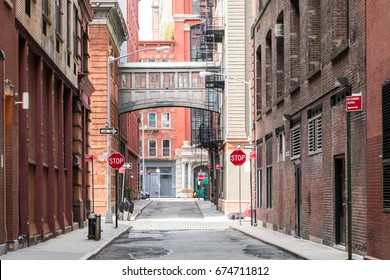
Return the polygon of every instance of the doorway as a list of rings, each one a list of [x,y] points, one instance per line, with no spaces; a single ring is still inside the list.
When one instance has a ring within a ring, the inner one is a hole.
[[[295,165],[295,198],[296,216],[295,235],[299,237],[301,237],[301,210],[302,198],[301,191],[302,193],[301,186],[301,166],[299,165]]]
[[[335,158],[335,224],[336,244],[345,245],[346,236],[345,209],[346,204],[345,189],[345,160],[344,156]]]

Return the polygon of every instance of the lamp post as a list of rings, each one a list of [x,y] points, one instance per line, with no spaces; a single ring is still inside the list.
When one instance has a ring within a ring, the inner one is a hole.
[[[222,76],[226,78],[230,78],[236,81],[243,83],[248,86],[249,106],[249,112],[248,121],[249,119],[248,128],[248,141],[251,145],[253,151],[252,134],[252,110],[251,112],[252,106],[251,81],[250,80],[248,81],[236,78],[222,73],[208,72],[204,71],[206,72],[201,72],[198,74],[202,77],[204,77],[212,75],[218,76]],[[252,213],[253,213],[252,209],[253,209],[252,188],[252,163],[251,158],[249,158],[250,166],[250,194],[251,214],[251,225],[253,225],[253,217]],[[214,169],[215,171],[215,167],[214,165]]]
[[[160,169],[158,168],[157,167],[156,172],[158,176],[158,190],[159,200],[160,198],[161,187],[160,184]]]
[[[147,51],[151,50],[160,51],[169,51],[170,47],[168,46],[161,46],[163,47],[150,48],[146,48],[134,51],[124,55],[115,58],[111,56],[108,57],[107,70],[107,120],[105,125],[107,128],[110,127],[111,113],[110,103],[111,91],[111,65],[116,62],[124,58],[138,53]],[[107,160],[107,205],[105,223],[112,223],[111,200],[111,180],[110,167]],[[107,159],[111,153],[111,136],[107,134]]]
[[[145,176],[146,172],[145,167],[145,133],[145,129],[148,127],[145,125],[143,125],[143,114],[142,116],[142,171],[142,192],[144,195],[146,191],[145,186],[146,179]]]

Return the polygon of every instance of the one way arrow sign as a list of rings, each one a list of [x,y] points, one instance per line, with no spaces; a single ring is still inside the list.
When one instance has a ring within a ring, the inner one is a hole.
[[[101,128],[100,130],[100,134],[118,134],[119,131],[118,128]]]

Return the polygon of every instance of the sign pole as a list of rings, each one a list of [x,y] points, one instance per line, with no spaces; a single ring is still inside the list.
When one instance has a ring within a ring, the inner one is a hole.
[[[94,214],[94,164],[92,160],[91,164],[92,162],[92,211]]]
[[[239,165],[239,224],[241,227],[241,165]],[[239,151],[240,147],[240,144],[238,144],[237,148]]]
[[[118,226],[118,180],[119,175],[118,177],[119,172],[118,169],[115,169],[115,212],[116,210],[115,215],[115,228],[119,227]]]
[[[348,188],[347,192],[348,192],[347,196],[348,204],[348,260],[352,260],[352,196],[351,175],[351,120],[350,111],[347,111],[347,176]]]

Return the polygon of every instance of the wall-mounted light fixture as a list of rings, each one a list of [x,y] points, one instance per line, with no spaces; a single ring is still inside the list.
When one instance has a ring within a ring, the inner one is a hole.
[[[335,87],[347,87],[349,85],[348,78],[346,77],[337,77],[335,81]]]
[[[22,104],[22,109],[29,109],[29,93],[27,92],[23,92],[22,95],[22,101],[15,101],[15,105]],[[15,97],[17,98],[18,97],[18,93],[15,93]]]
[[[283,121],[286,122],[291,120],[292,116],[289,114],[283,114]]]

